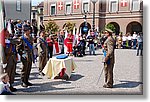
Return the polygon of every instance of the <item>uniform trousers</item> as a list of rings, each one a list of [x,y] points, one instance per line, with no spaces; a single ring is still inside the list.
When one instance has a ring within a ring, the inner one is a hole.
[[[16,68],[16,64],[17,64],[15,60],[16,60],[16,57],[13,55],[11,55],[8,60],[7,62],[7,66],[6,66],[5,70],[9,77],[10,81],[9,82],[11,86],[14,82],[15,74]]]
[[[112,60],[110,60],[110,64],[104,63],[104,68],[105,80],[105,84],[111,87],[113,86],[113,72],[114,62],[113,64]]]
[[[39,72],[43,72],[42,71],[44,68],[47,62],[47,60],[46,56],[47,58],[46,54],[42,53],[44,54],[40,54],[39,57]]]
[[[25,58],[21,57],[21,62],[22,60],[23,67],[21,71],[21,79],[23,83],[28,83],[28,81],[31,69],[32,65],[32,54],[28,54],[27,58]]]

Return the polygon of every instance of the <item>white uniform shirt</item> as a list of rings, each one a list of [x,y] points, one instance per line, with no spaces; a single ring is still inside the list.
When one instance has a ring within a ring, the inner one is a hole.
[[[133,34],[132,40],[133,39],[137,39],[137,34]]]
[[[125,36],[123,36],[122,39],[123,41],[127,41],[127,37]]]
[[[128,40],[132,40],[132,36],[128,36],[127,38]]]

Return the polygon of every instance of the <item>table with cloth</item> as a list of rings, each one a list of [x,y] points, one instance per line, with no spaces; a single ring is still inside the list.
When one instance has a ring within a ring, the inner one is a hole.
[[[63,75],[62,73],[63,73],[67,74],[69,78],[70,78],[72,71],[76,68],[76,64],[74,62],[72,58],[68,57],[69,58],[61,59],[53,58],[49,59],[49,60],[44,68],[42,72],[51,79],[53,79],[61,73],[62,75],[60,76],[64,76]]]

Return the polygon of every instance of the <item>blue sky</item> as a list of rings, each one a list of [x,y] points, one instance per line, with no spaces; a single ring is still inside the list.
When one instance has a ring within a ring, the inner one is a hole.
[[[35,6],[41,2],[45,0],[32,0],[32,5]]]

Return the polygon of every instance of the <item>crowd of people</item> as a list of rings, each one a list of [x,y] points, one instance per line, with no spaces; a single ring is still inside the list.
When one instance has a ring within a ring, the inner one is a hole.
[[[4,69],[4,72],[8,74],[2,74],[1,80],[3,80],[8,76],[10,78],[5,80],[9,82],[9,86],[10,90],[8,93],[9,95],[11,91],[17,91],[17,89],[13,87],[13,86],[16,70],[17,60],[21,61],[23,65],[21,71],[21,86],[24,87],[32,86],[33,84],[29,82],[29,78],[32,65],[32,61],[34,64],[37,60],[37,56],[39,59],[39,74],[43,76],[44,75],[42,72],[48,60],[53,57],[54,51],[59,54],[65,54],[83,57],[86,53],[86,49],[88,46],[89,50],[89,55],[96,55],[95,51],[98,44],[100,43],[101,47],[109,46],[106,43],[106,39],[110,37],[108,36],[100,37],[98,33],[91,30],[90,29],[89,34],[77,34],[75,35],[71,33],[73,32],[66,32],[65,30],[61,30],[58,34],[49,34],[49,32],[45,32],[45,27],[42,21],[38,30],[38,28],[36,22],[31,24],[31,22],[27,20],[23,21],[23,22],[19,20],[15,22],[12,20],[8,20],[5,30],[4,29],[5,35],[5,43],[4,50],[5,58],[3,62],[7,65]],[[131,36],[129,33],[124,36],[121,34],[117,37],[114,38],[116,43],[117,48],[133,48],[135,49],[137,45],[136,45],[138,41],[138,51],[142,49],[142,45],[143,41],[141,32],[139,35],[135,35],[136,33]],[[112,60],[112,65],[107,67],[113,67],[114,62]],[[111,83],[110,87],[112,87],[112,80],[111,78]],[[3,85],[7,83],[3,81]],[[139,54],[137,51],[137,55],[140,55]],[[112,37],[112,32],[111,31],[111,35]],[[110,40],[112,40],[111,36]],[[106,85],[103,87],[107,87]],[[141,54],[142,56],[142,51]]]
[[[140,54],[142,57],[143,53],[142,50],[143,52],[143,36],[142,32],[139,32],[138,35],[135,31],[132,35],[129,33],[123,35],[121,32],[117,38],[116,36],[116,48],[121,49],[121,48],[126,49],[137,49],[137,57],[139,55],[139,51],[141,50]]]
[[[78,42],[74,43],[74,39],[75,37],[71,32],[67,32],[67,36],[65,36],[65,32],[64,30],[59,34],[50,34],[47,32],[45,32],[45,27],[43,23],[44,22],[41,22],[39,31],[36,23],[32,23],[27,20],[24,21],[18,20],[15,22],[12,20],[8,20],[6,24],[6,28],[4,30],[5,37],[4,52],[5,58],[3,59],[3,63],[6,64],[6,65],[3,72],[8,74],[7,75],[3,74],[1,74],[5,76],[1,76],[1,80],[5,79],[4,77],[8,75],[9,79],[7,79],[10,84],[9,85],[10,91],[15,92],[13,91],[17,91],[17,89],[13,87],[14,79],[15,78],[17,62],[19,61],[22,62],[21,77],[21,86],[24,87],[32,86],[33,84],[29,82],[29,78],[32,65],[34,63],[37,61],[37,56],[39,59],[39,75],[43,75],[42,71],[50,57],[51,58],[52,58],[54,50],[59,54],[63,54],[64,53],[70,55],[75,55],[76,52],[73,50],[73,46],[74,47],[80,46],[81,55],[85,55],[85,39],[81,38],[84,37],[80,35]],[[89,35],[89,41],[92,46],[90,51],[90,55],[92,50],[94,55],[95,53],[92,47],[93,47],[93,41],[94,37],[93,35]],[[67,48],[66,52],[65,50],[65,44]],[[59,48],[60,46],[61,50],[59,52]],[[2,83],[5,84],[5,83],[6,82]],[[10,94],[9,91],[8,94]]]

